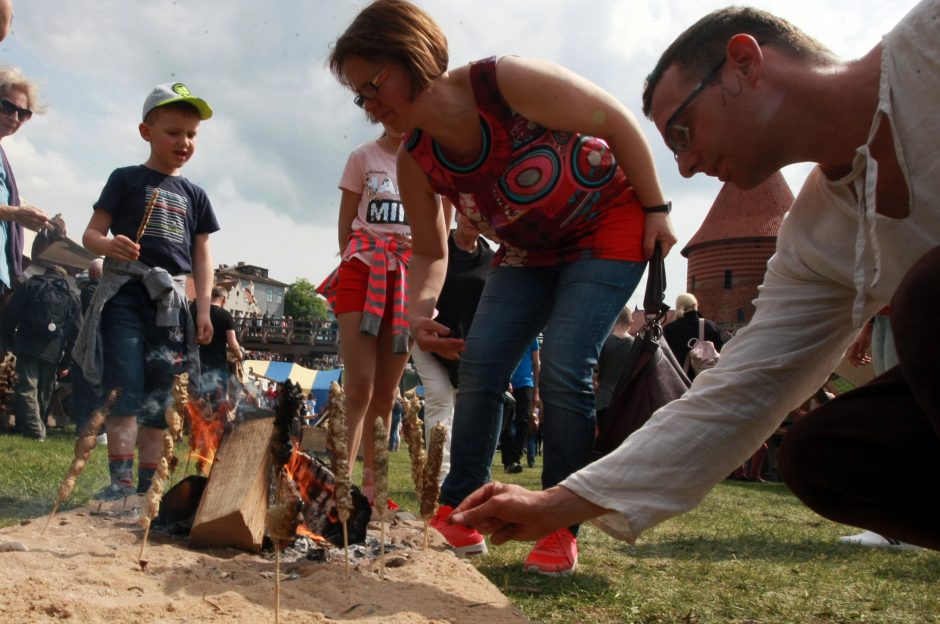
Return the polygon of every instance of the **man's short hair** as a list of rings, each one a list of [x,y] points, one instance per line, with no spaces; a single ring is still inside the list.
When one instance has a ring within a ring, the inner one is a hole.
[[[214,286],[211,291],[211,299],[216,300],[214,299],[219,299],[227,297],[227,290],[220,286]]]
[[[684,79],[695,81],[701,80],[725,55],[728,42],[736,34],[748,34],[755,38],[762,46],[773,45],[791,57],[810,60],[823,64],[831,64],[838,58],[825,46],[789,22],[766,11],[748,7],[729,7],[714,11],[703,17],[685,31],[667,48],[646,80],[643,95],[643,112],[648,118],[651,112],[653,93],[664,72],[674,65],[678,67]]]
[[[632,324],[632,320],[633,314],[628,304],[619,312],[618,317],[616,322],[624,326],[628,327]]]

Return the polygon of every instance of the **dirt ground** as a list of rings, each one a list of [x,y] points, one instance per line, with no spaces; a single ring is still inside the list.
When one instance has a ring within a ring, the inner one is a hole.
[[[0,623],[68,621],[86,623],[275,622],[275,566],[273,553],[247,553],[232,549],[191,550],[179,539],[152,533],[144,556],[148,563],[143,570],[138,562],[142,531],[136,521],[138,498],[77,509],[57,515],[43,536],[44,517],[0,530]],[[379,525],[373,522],[369,531],[374,547],[354,549],[350,557],[348,577],[341,548],[322,552],[327,561],[311,561],[302,554],[285,552],[281,565],[280,621],[285,623],[332,622],[397,624],[434,622],[515,624],[529,622],[492,583],[465,561],[446,550],[439,535],[432,530],[430,548],[424,550],[421,523],[401,514],[386,530],[385,580],[381,580],[379,557],[375,556]]]

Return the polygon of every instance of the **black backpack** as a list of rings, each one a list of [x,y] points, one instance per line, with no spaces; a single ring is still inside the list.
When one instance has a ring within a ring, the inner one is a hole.
[[[66,280],[56,276],[43,275],[30,278],[35,284],[29,285],[31,292],[31,299],[27,304],[20,319],[20,328],[33,336],[60,337],[74,324],[78,308],[77,296],[71,291]]]

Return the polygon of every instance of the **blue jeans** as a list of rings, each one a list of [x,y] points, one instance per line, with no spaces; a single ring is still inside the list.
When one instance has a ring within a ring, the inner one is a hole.
[[[502,419],[502,397],[514,369],[540,331],[544,336],[541,352],[540,396],[543,403],[543,488],[552,487],[587,463],[595,432],[595,404],[591,377],[603,341],[645,270],[645,262],[587,259],[549,267],[496,267],[489,274],[461,359],[451,447],[452,465],[442,487],[441,502],[453,506],[491,479],[490,467],[496,450]]]
[[[106,304],[102,313],[101,328],[104,362],[102,392],[106,393],[115,388],[121,388],[121,393],[110,414],[117,416],[136,416],[138,424],[158,429],[166,428],[164,409],[172,400],[170,392],[175,375],[186,371],[185,310],[181,310],[181,327],[157,327],[155,306],[141,282],[132,281],[125,285]]]

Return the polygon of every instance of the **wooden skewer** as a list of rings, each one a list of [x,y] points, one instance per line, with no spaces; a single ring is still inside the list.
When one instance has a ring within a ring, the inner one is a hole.
[[[279,624],[280,587],[280,545],[279,540],[275,539],[276,567],[275,603],[275,624]]]
[[[149,201],[136,235],[135,243],[139,244],[142,237],[151,217],[156,200],[160,193],[160,188],[154,188],[153,193]]]
[[[344,551],[344,558],[345,572],[346,578],[349,578],[349,560],[348,547],[349,543],[348,538],[348,534],[347,521],[343,521],[343,529]]]
[[[380,548],[380,576],[381,580],[385,581],[385,522],[384,518],[380,520],[380,535],[381,539]]]

